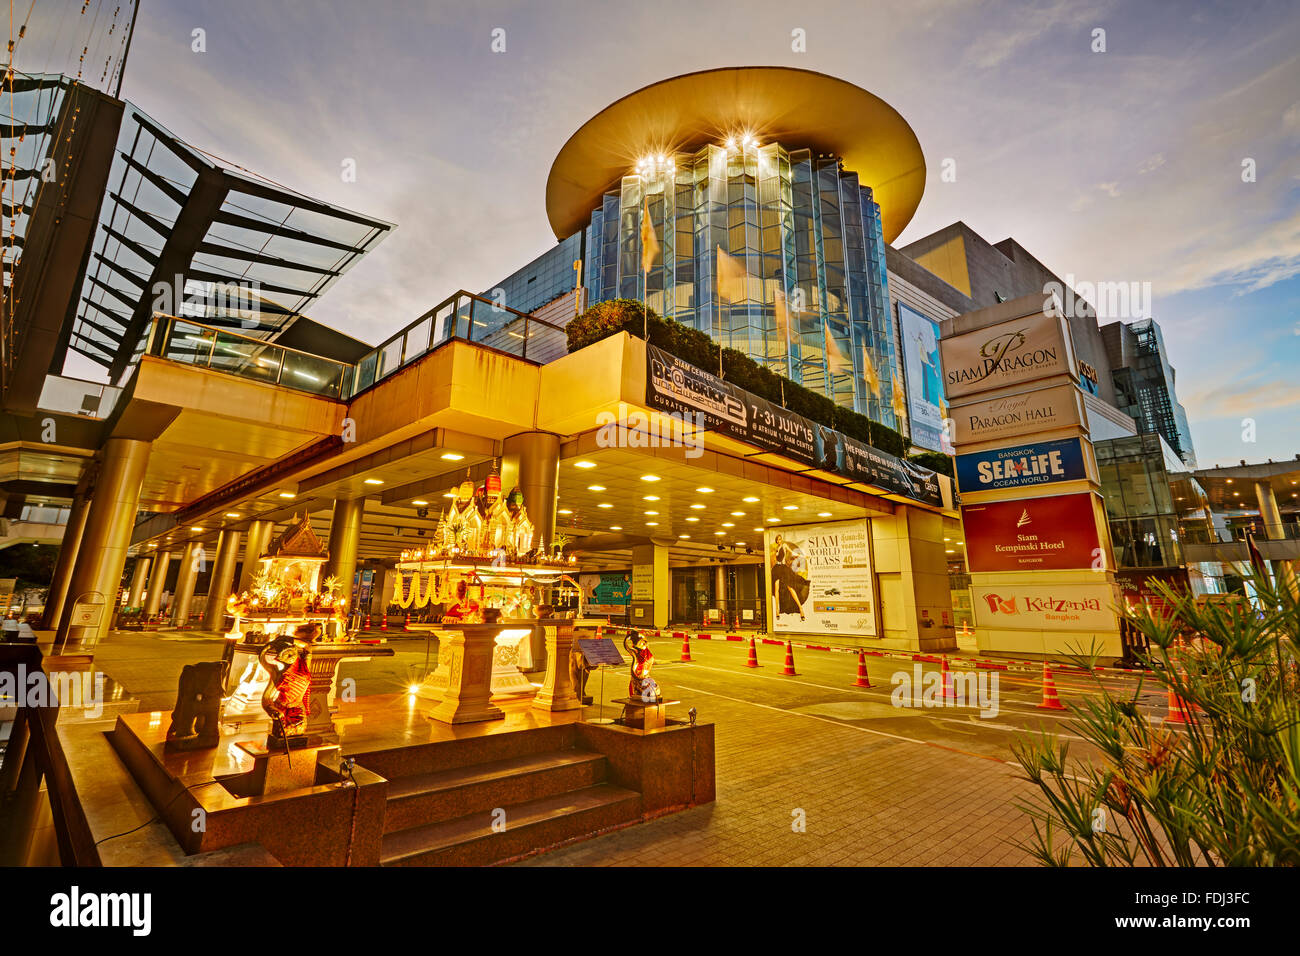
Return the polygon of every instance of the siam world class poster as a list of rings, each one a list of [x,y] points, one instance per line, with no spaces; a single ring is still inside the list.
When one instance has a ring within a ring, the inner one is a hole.
[[[870,549],[870,528],[868,519],[782,527],[765,532],[766,560],[774,633],[873,636],[877,633]]]

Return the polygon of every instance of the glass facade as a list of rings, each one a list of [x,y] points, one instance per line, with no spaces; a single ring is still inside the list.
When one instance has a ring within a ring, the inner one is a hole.
[[[1161,329],[1154,320],[1147,319],[1127,324],[1118,324],[1103,330],[1103,335],[1123,336],[1126,340],[1116,351],[1117,355],[1130,358],[1128,364],[1117,363],[1112,373],[1118,407],[1139,422],[1143,430],[1158,432],[1188,467],[1196,468],[1196,460],[1189,426],[1184,408],[1177,400],[1175,388],[1175,372],[1169,363]]]
[[[574,289],[577,277],[572,263],[583,258],[585,233],[578,232],[558,244],[520,270],[481,293],[483,297],[520,312],[531,312]]]
[[[838,159],[771,143],[760,146],[706,146],[692,155],[680,154],[624,177],[592,213],[587,231],[586,282],[592,303],[617,298],[644,299],[656,312],[694,327],[778,373],[890,427],[898,427],[893,409],[895,359],[879,205],[854,172],[843,169]],[[648,216],[658,247],[648,272],[642,270],[643,218]]]

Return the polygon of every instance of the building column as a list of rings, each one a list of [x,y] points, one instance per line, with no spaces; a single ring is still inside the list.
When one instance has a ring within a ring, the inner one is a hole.
[[[654,544],[632,546],[632,592],[629,604],[629,626],[661,629],[668,625],[670,575],[668,563],[669,548]]]
[[[76,495],[73,500],[51,583],[48,589],[41,625],[43,629],[51,630],[57,629],[65,602],[89,511],[89,499],[83,495]]]
[[[141,607],[145,586],[148,580],[151,558],[144,556],[139,556],[134,560],[133,573],[127,599],[125,603],[125,607]]]
[[[183,627],[187,625],[194,591],[200,568],[200,563],[206,560],[201,543],[191,540],[186,546],[180,560],[170,622],[175,627]]]
[[[151,449],[150,442],[112,437],[105,444],[92,498],[55,641],[56,653],[72,642],[92,648],[108,631],[138,510],[140,492]]]
[[[353,583],[359,552],[359,539],[365,507],[365,497],[350,500],[336,499],[331,518],[329,545],[329,555],[325,577],[333,576],[339,579],[342,594],[348,602],[346,608],[349,613],[356,610],[353,606]]]
[[[153,566],[147,590],[144,606],[145,618],[151,618],[157,615],[160,607],[162,594],[165,587],[171,556],[170,552],[164,551],[155,555],[152,562]]]
[[[544,544],[548,551],[552,549],[555,530],[556,497],[560,444],[559,436],[544,432],[529,432],[508,437],[502,444],[502,490],[505,495],[516,486],[521,490],[528,513],[535,530],[534,545]]]
[[[715,607],[721,612],[722,618],[721,624],[728,628],[727,603],[727,589],[726,568],[725,564],[720,564],[715,567]]]
[[[217,551],[210,580],[203,621],[203,629],[209,631],[222,631],[226,606],[234,580],[235,566],[237,562],[240,539],[240,532],[225,528],[220,534],[217,545]]]
[[[259,557],[268,550],[274,528],[274,522],[263,520],[255,520],[250,523],[246,536],[244,557],[236,592],[241,593],[249,589],[252,580],[260,568]]]
[[[1280,540],[1283,536],[1283,521],[1270,481],[1255,481],[1254,488],[1261,517],[1262,528],[1268,540]]]

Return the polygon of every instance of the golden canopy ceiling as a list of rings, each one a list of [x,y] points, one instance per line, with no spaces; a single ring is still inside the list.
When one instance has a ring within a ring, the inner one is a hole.
[[[813,71],[784,67],[732,67],[686,74],[651,84],[616,101],[586,122],[564,145],[551,167],[546,190],[547,215],[557,238],[565,238],[586,225],[603,195],[645,155],[695,151],[707,143],[721,144],[729,137],[748,132],[756,136],[760,145],[775,140],[790,149],[805,148],[842,157],[845,169],[858,173],[861,184],[871,187],[881,208],[884,240],[892,243],[914,215],[924,189],[926,170],[919,140],[902,116],[880,98],[846,81]]]

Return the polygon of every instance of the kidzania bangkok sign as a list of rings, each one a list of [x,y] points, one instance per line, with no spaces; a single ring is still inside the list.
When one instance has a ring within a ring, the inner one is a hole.
[[[1113,610],[1117,603],[1116,589],[1109,583],[1048,586],[1016,585],[971,587],[973,606],[977,625],[1007,629],[1040,630],[1044,628],[1065,626],[1073,630],[1093,628],[1107,630],[1114,628],[1115,614]]]

